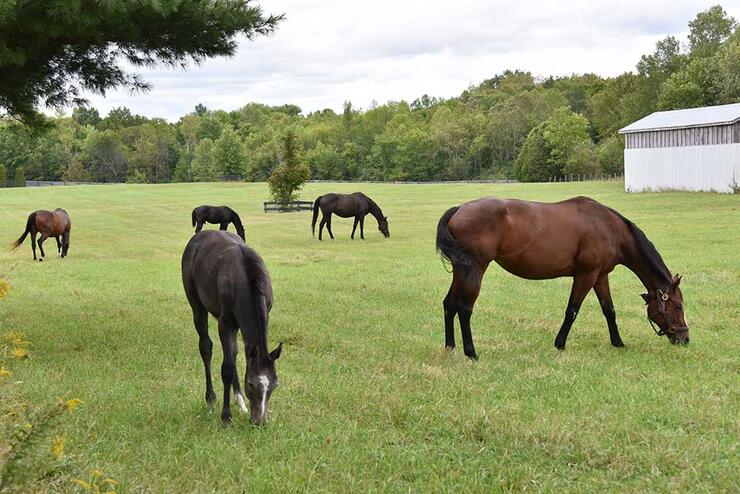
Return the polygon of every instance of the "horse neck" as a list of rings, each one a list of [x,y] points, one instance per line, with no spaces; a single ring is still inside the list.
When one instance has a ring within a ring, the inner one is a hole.
[[[640,280],[648,292],[663,288],[670,283],[670,273],[659,273],[645,257],[637,247],[633,239],[630,246],[623,254],[624,258],[622,264],[633,272]]]
[[[369,204],[369,208],[368,212],[373,215],[378,222],[379,224],[384,218],[382,212],[382,211],[378,205],[373,201],[369,199],[368,198]]]

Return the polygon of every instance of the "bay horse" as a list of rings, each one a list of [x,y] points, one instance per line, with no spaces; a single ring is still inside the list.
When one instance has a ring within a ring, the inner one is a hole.
[[[42,262],[45,256],[43,245],[47,238],[54,237],[57,244],[57,252],[59,257],[63,258],[67,256],[70,245],[71,220],[65,209],[57,208],[52,212],[44,210],[38,210],[29,214],[24,232],[16,241],[11,244],[12,251],[17,250],[29,234],[31,235],[31,244],[33,253],[34,261]],[[36,237],[38,233],[42,234],[38,241],[38,245],[41,257],[37,258],[36,251],[36,246],[37,242]]]
[[[439,220],[436,241],[437,250],[452,266],[453,280],[443,303],[446,347],[455,348],[454,317],[459,316],[465,355],[477,360],[472,338],[470,322],[474,304],[478,296],[483,276],[490,262],[494,261],[507,271],[519,277],[536,280],[572,276],[573,282],[563,322],[555,340],[555,347],[563,351],[570,330],[585,297],[592,288],[596,294],[608,326],[611,344],[617,348],[624,345],[618,331],[615,312],[609,288],[608,275],[619,263],[635,273],[647,290],[642,296],[647,306],[648,320],[658,326],[657,335],[666,335],[672,343],[689,343],[689,331],[684,315],[680,275],[672,276],[658,252],[642,230],[618,212],[588,197],[578,197],[555,203],[545,203],[489,197],[471,201],[447,210]]]
[[[269,398],[278,384],[275,364],[282,352],[282,343],[270,353],[267,348],[267,334],[269,315],[272,305],[272,290],[270,277],[262,258],[236,235],[229,232],[211,230],[196,233],[186,246],[182,258],[182,279],[187,299],[192,309],[194,325],[199,336],[199,349],[205,368],[206,388],[205,399],[212,412],[216,399],[211,377],[212,342],[208,332],[208,313],[212,314],[218,321],[218,332],[223,352],[221,371],[224,393],[221,419],[224,425],[228,425],[232,418],[230,407],[230,390],[233,386],[236,403],[243,412],[247,411],[236,368],[237,345],[236,336],[240,329],[247,357],[247,369],[245,377],[246,394],[249,401],[251,422],[256,425],[264,424],[267,419]]]
[[[325,224],[331,239],[335,239],[331,227],[331,215],[335,214],[343,218],[354,217],[354,223],[351,236],[353,240],[358,224],[360,228],[360,236],[364,241],[364,219],[367,214],[372,214],[378,222],[378,229],[387,239],[390,235],[387,218],[383,214],[381,208],[371,199],[361,192],[356,192],[351,194],[342,194],[330,193],[317,197],[313,204],[312,235],[315,235],[315,227],[318,216],[319,208],[322,212],[322,218],[319,229],[319,240],[322,240],[322,234]]]
[[[193,209],[191,214],[192,220],[192,225],[195,229],[196,234],[202,230],[204,223],[219,224],[221,230],[227,230],[229,222],[233,224],[238,235],[245,241],[245,233],[243,225],[239,216],[234,210],[226,206],[210,206],[204,205]]]

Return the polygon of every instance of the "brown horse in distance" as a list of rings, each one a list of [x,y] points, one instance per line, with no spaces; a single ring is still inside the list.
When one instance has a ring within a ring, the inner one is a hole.
[[[45,256],[43,244],[47,238],[52,237],[56,239],[58,252],[58,256],[62,258],[66,257],[69,249],[70,243],[71,220],[67,212],[63,209],[57,208],[52,212],[44,210],[39,210],[32,213],[28,216],[25,232],[15,241],[11,245],[13,252],[25,241],[26,236],[31,235],[31,242],[34,258],[37,261],[36,248],[36,237],[38,233],[42,234],[38,241],[38,245],[41,255],[38,261],[42,261]]]
[[[482,278],[490,262],[494,261],[510,273],[526,279],[549,279],[567,276],[574,278],[563,322],[555,341],[556,348],[564,350],[568,334],[585,297],[591,289],[595,291],[607,322],[612,345],[622,347],[623,343],[618,331],[615,312],[609,288],[608,275],[620,263],[635,273],[648,291],[642,296],[647,306],[648,319],[658,325],[657,334],[667,336],[672,343],[689,343],[689,332],[684,316],[682,294],[679,288],[680,276],[672,276],[655,247],[635,224],[614,210],[586,197],[577,197],[557,203],[547,203],[491,198],[478,199],[447,210],[439,221],[436,243],[438,251],[452,264],[453,280],[444,302],[446,346],[454,349],[454,316],[459,315],[465,355],[476,359],[470,324],[473,307],[479,293]]]
[[[319,240],[322,240],[323,227],[326,226],[331,239],[335,239],[331,227],[331,218],[332,214],[345,218],[354,217],[354,223],[351,236],[353,240],[358,224],[360,228],[360,236],[364,241],[364,219],[367,214],[373,215],[378,223],[378,229],[387,239],[390,235],[388,222],[381,209],[374,201],[361,192],[357,192],[350,194],[341,194],[331,193],[320,196],[313,202],[312,235],[315,234],[315,227],[320,208],[322,216],[319,228]]]

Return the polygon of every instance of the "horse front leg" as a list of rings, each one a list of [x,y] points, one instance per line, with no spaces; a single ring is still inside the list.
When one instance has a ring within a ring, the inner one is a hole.
[[[234,378],[237,372],[235,355],[236,337],[236,329],[229,326],[220,317],[219,322],[219,336],[221,341],[223,353],[223,362],[221,368],[221,374],[224,390],[222,411],[221,416],[222,424],[225,426],[230,424],[232,419],[232,414],[230,408],[230,392],[234,382]]]
[[[614,308],[609,286],[608,278],[608,274],[604,274],[597,279],[594,289],[598,299],[608,326],[611,344],[615,347],[624,347],[624,344],[619,333],[616,321],[616,313]]]
[[[591,272],[587,273],[581,273],[574,275],[574,279],[564,319],[560,329],[556,337],[554,345],[560,350],[564,350],[569,332],[576,318],[586,294],[593,288],[598,276],[598,272]]]

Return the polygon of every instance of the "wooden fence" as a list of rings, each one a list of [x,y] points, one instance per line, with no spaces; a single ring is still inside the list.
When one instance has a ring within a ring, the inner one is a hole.
[[[273,202],[264,202],[264,212],[283,212],[306,211],[311,211],[313,207],[313,201],[291,201],[287,203]]]

